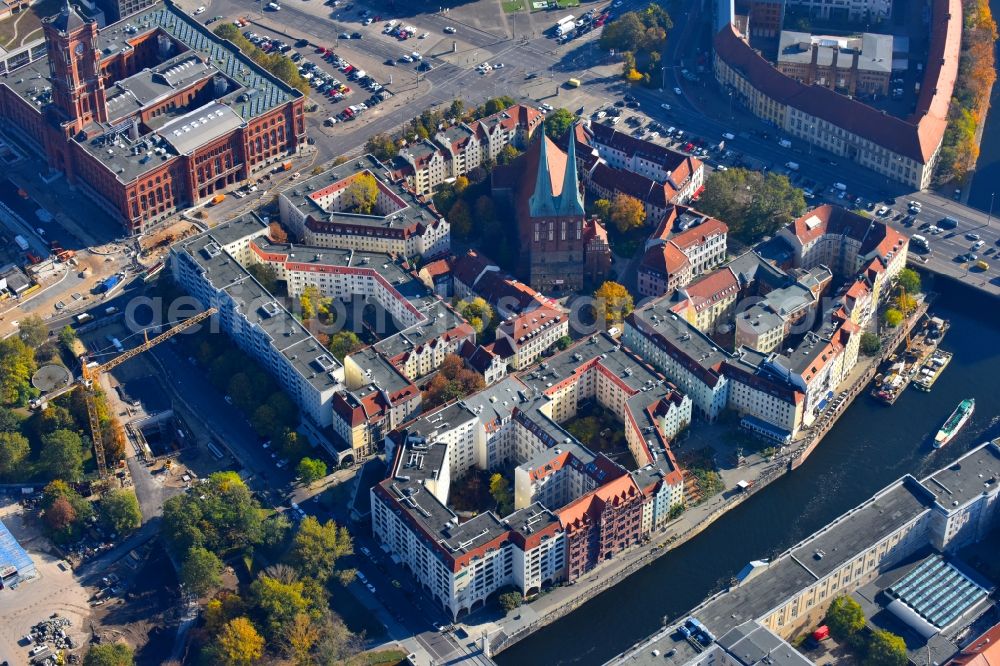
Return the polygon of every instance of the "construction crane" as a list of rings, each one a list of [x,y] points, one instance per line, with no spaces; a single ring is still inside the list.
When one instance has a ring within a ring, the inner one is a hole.
[[[107,470],[103,439],[95,402],[95,386],[101,375],[169,338],[204,320],[217,312],[217,308],[209,308],[150,339],[148,335],[148,329],[143,331],[144,341],[141,345],[127,351],[101,365],[91,364],[84,361],[82,365],[82,379],[69,389],[78,387],[83,390],[100,479],[105,480],[107,476]]]

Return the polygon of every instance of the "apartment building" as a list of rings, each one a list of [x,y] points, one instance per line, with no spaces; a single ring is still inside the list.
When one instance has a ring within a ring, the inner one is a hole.
[[[177,284],[198,300],[204,308],[215,307],[219,311],[213,318],[225,334],[243,351],[258,362],[270,373],[307,418],[321,428],[332,423],[332,405],[339,391],[343,390],[344,368],[306,328],[256,281],[244,267],[253,251],[250,246],[267,232],[267,226],[252,213],[217,226],[209,231],[179,242],[172,246],[168,260],[169,269]]]
[[[748,346],[758,351],[766,353],[775,349],[795,330],[802,332],[812,327],[820,305],[820,298],[833,279],[832,273],[824,265],[817,265],[788,284],[769,291],[764,297],[738,313],[735,317],[735,334],[736,346]]]
[[[573,580],[665,524],[671,510],[683,501],[683,478],[668,442],[691,421],[691,400],[608,335],[595,335],[516,377],[510,375],[476,394],[422,415],[385,436],[387,456],[394,461],[389,477],[372,489],[373,529],[378,540],[408,566],[415,577],[426,584],[447,611],[459,616],[505,585],[514,585],[526,595],[562,580]],[[495,469],[514,462],[514,513],[502,519],[487,511],[459,525],[448,505],[448,494],[474,469]],[[602,454],[593,454],[558,424],[575,416],[580,405],[591,400],[612,412],[623,422],[627,444],[641,467],[631,472]]]
[[[823,2],[819,0],[792,0],[786,4],[792,6],[806,8],[812,16],[823,19],[838,18],[847,18],[853,21],[862,21],[878,23],[891,17],[892,9],[892,4],[890,0],[836,0],[836,2]]]
[[[880,221],[858,215],[841,207],[825,204],[811,210],[778,232],[778,236],[792,248],[793,263],[796,267],[809,269],[822,265],[830,268],[834,275],[845,277],[861,277],[869,279],[875,302],[882,296],[884,286],[893,282],[906,265],[909,238]]]
[[[682,315],[700,331],[711,335],[719,325],[727,325],[732,318],[740,291],[740,285],[733,271],[724,266],[679,289],[678,294],[680,300],[673,310]]]
[[[470,123],[462,122],[440,129],[431,140],[420,141],[401,149],[395,161],[394,172],[406,181],[410,188],[420,195],[430,195],[441,185],[469,172],[489,161],[495,163],[504,148],[511,145],[523,151],[545,116],[537,109],[523,105],[517,105]]]
[[[351,249],[367,252],[378,252],[404,257],[420,256],[427,258],[447,254],[450,249],[450,224],[434,210],[433,206],[416,195],[403,184],[390,182],[387,168],[370,155],[365,155],[300,182],[282,192],[279,198],[279,209],[282,223],[293,233],[297,241],[313,247]],[[374,178],[377,193],[372,210],[362,210],[355,196],[354,183]]]
[[[715,268],[726,260],[728,228],[724,223],[685,206],[675,205],[669,208],[646,243],[642,260],[638,268],[638,290],[641,297],[658,297],[685,286],[694,278]]]
[[[601,123],[586,123],[578,126],[574,133],[578,145],[577,152],[582,162],[581,170],[589,170],[595,158],[607,164],[610,168],[632,174],[669,187],[667,194],[669,204],[684,204],[699,193],[704,184],[704,165],[697,159],[652,142],[640,139],[618,130],[613,126]]]
[[[521,370],[530,366],[545,352],[551,348],[562,338],[569,335],[569,317],[563,310],[545,305],[519,315],[512,316],[500,323],[496,331],[497,336],[507,341],[507,347],[514,353],[507,361],[516,370]]]
[[[691,665],[760,663],[750,658],[755,645],[781,649],[782,663],[801,664],[788,641],[819,624],[833,598],[853,594],[881,579],[902,580],[910,572],[936,586],[951,585],[951,613],[942,617],[939,607],[921,607],[922,601],[895,587],[889,587],[890,610],[901,622],[914,628],[914,655],[925,658],[935,637],[975,601],[988,595],[988,590],[977,591],[976,577],[952,558],[959,549],[996,528],[1000,514],[1000,440],[984,443],[921,481],[908,474],[773,559],[749,563],[728,588],[691,610],[682,622],[667,627],[609,664],[639,666],[648,664]],[[702,648],[697,650],[678,630],[683,625],[695,631]],[[981,606],[966,618],[970,622],[982,610]],[[936,660],[943,664],[950,655],[943,654]],[[917,560],[917,569],[903,564]],[[880,588],[863,595],[863,601]]]
[[[756,116],[783,130],[792,140],[801,139],[917,189],[928,188],[939,157],[958,69],[962,29],[960,0],[932,0],[929,14],[930,38],[923,78],[915,110],[906,119],[892,116],[822,85],[807,85],[780,72],[751,47],[743,31],[746,22],[737,23],[731,4],[722,3],[719,30],[714,39],[714,70],[717,81],[734,99]]]

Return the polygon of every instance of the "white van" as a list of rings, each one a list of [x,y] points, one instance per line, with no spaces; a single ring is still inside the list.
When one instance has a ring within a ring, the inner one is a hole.
[[[733,140],[736,138],[734,134],[730,133],[727,132],[722,135],[725,140]]]
[[[839,182],[835,182],[833,185],[834,188],[841,191],[841,192],[845,192],[847,190],[847,186],[844,184]]]

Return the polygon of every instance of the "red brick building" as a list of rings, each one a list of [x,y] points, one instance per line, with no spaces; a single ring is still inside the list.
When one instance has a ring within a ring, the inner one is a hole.
[[[632,477],[627,474],[601,486],[557,511],[557,515],[565,531],[567,542],[567,580],[572,581],[604,561],[610,559],[628,547],[637,544],[641,537],[641,524],[644,496]]]
[[[42,21],[48,56],[13,71],[0,84],[0,118],[47,157],[50,167],[120,220],[129,233],[141,233],[153,223],[242,182],[261,169],[296,152],[305,141],[303,97],[169,3],[158,4],[126,20],[101,29],[67,2],[59,14]]]

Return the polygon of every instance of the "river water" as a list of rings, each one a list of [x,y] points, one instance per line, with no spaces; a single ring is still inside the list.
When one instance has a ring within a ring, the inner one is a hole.
[[[980,146],[980,154],[970,190],[968,204],[981,210],[989,212],[991,204],[991,196],[995,194],[1000,195],[1000,82],[993,85],[991,97],[991,106],[987,118]],[[1000,0],[991,0],[990,4],[992,14],[995,20],[1000,20]],[[997,66],[1000,71],[1000,47],[998,47]],[[1000,208],[995,208],[993,212],[997,214]],[[993,205],[1000,204],[1000,201],[994,201]]]
[[[750,560],[774,556],[864,500],[901,475],[910,473],[919,477],[950,462],[975,445],[1000,434],[1000,313],[996,300],[960,285],[939,280],[935,288],[940,294],[931,311],[952,321],[942,347],[957,354],[929,394],[908,388],[893,407],[885,407],[864,394],[858,398],[802,467],[778,480],[718,520],[704,532],[565,617],[495,657],[500,666],[528,664],[600,664],[657,630],[666,618],[674,619],[717,589]],[[929,443],[938,428],[962,398],[976,397],[976,414],[948,447],[934,452]]]

